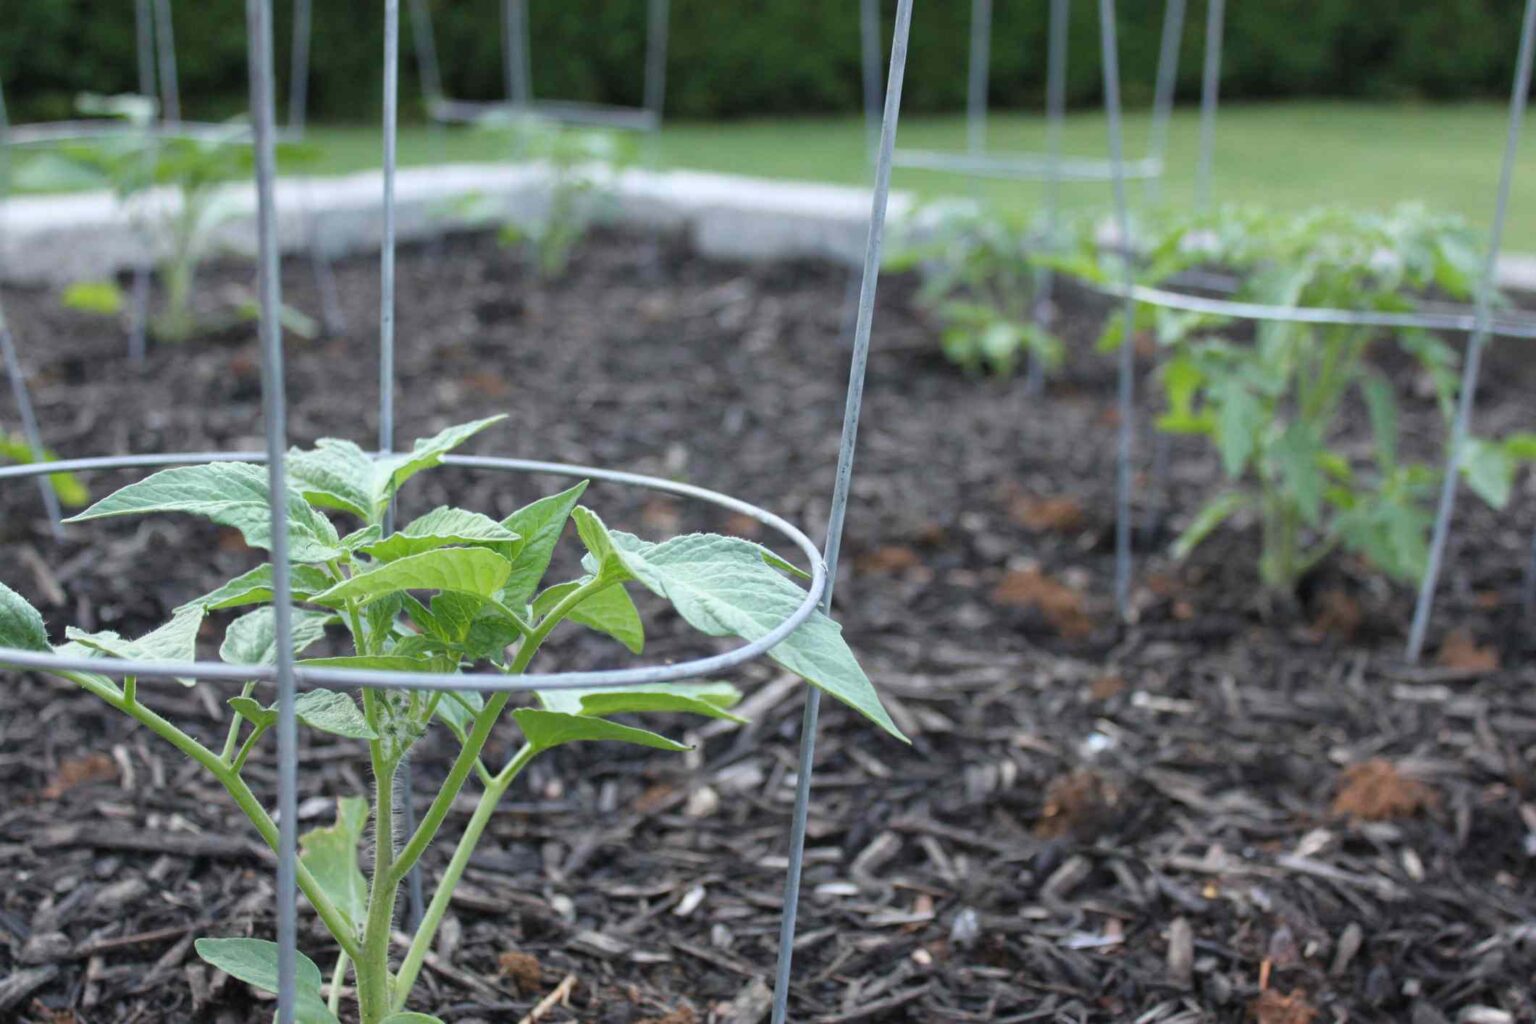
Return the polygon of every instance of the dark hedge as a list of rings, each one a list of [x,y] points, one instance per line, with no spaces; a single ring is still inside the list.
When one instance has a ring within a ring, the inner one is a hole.
[[[1249,0],[1229,4],[1223,96],[1234,99],[1301,96],[1454,98],[1504,95],[1513,63],[1521,0]],[[677,118],[850,111],[859,104],[857,0],[673,0],[668,112]],[[63,117],[77,91],[126,91],[135,82],[132,0],[4,0],[0,15],[0,72],[13,118]],[[645,0],[531,0],[535,89],[540,95],[635,104],[640,96]],[[317,0],[312,110],[319,117],[360,119],[377,109],[382,4]],[[238,108],[244,87],[242,0],[175,0],[181,78],[189,114],[211,118]],[[969,0],[918,0],[906,110],[954,110],[963,105]],[[496,0],[434,0],[438,42],[451,92],[466,97],[497,96],[501,81]],[[1038,105],[1043,89],[1045,0],[997,0],[991,98],[997,107]],[[1163,8],[1150,0],[1122,0],[1120,26],[1127,99],[1144,101],[1149,93]],[[1091,102],[1098,96],[1096,4],[1074,3],[1069,70],[1073,100]],[[1179,77],[1183,95],[1197,89],[1204,2],[1192,0]],[[278,0],[279,37],[286,35],[290,0]],[[406,95],[417,96],[414,61],[407,61]],[[405,17],[406,53],[411,54],[409,17]],[[887,30],[894,2],[885,3]]]

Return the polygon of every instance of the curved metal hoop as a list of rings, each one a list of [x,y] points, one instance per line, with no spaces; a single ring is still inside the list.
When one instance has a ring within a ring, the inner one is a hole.
[[[649,476],[600,468],[501,457],[448,455],[442,463],[465,468],[585,478],[677,495],[743,514],[783,535],[808,558],[812,578],[804,599],[791,614],[761,638],[721,654],[660,666],[510,676],[500,673],[381,673],[352,669],[294,668],[295,679],[304,684],[400,689],[499,692],[613,687],[673,682],[725,671],[761,657],[788,637],[815,612],[827,587],[827,571],[821,552],[804,533],[784,519],[751,503],[705,488]],[[277,666],[241,666],[218,662],[156,662],[111,658],[74,657],[0,647],[0,665],[150,678],[194,678],[215,682],[276,681]],[[83,472],[233,462],[265,463],[266,453],[232,453],[216,452],[96,457],[0,467],[0,482],[59,472]]]
[[[1304,306],[1281,306],[1202,296],[1172,289],[1135,285],[1130,288],[1108,283],[1084,282],[1100,294],[1119,299],[1130,297],[1137,303],[1187,312],[1202,313],[1256,321],[1278,321],[1307,324],[1436,330],[1472,334],[1483,328],[1491,336],[1527,339],[1536,339],[1536,317],[1494,317],[1482,324],[1475,307],[1441,312],[1393,313]]]

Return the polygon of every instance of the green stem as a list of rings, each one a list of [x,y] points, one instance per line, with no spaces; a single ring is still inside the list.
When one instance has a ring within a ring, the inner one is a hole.
[[[537,752],[532,746],[524,746],[487,785],[424,914],[397,975],[394,1010],[402,1011],[456,887],[495,809],[511,784]]]
[[[342,952],[338,956],[332,976],[327,1004],[329,1010],[334,1014],[339,1014],[341,993],[350,959],[346,953]]]
[[[389,953],[398,884],[393,872],[395,815],[393,797],[395,764],[386,754],[383,741],[376,740],[369,743],[375,786],[374,814],[375,830],[375,858],[361,952],[356,964],[357,991],[360,1013],[364,1024],[373,1024],[386,1016],[391,1001]],[[378,722],[377,696],[365,688],[364,699],[369,721]]]
[[[491,696],[476,718],[473,727],[443,785],[421,820],[415,832],[401,849],[395,863],[396,884],[402,880],[419,859],[436,835],[469,775],[479,762],[480,755],[491,731],[509,699],[505,692]],[[558,624],[585,599],[614,583],[599,576],[578,587],[557,604],[528,634],[507,669],[508,674],[521,674],[544,641]]]
[[[221,761],[226,764],[230,763],[236,752],[240,728],[243,717],[239,712],[234,712],[220,757]],[[244,684],[240,696],[249,698],[254,693],[257,683],[253,680]]]
[[[141,704],[129,704],[122,693],[107,680],[80,673],[60,672],[60,676],[82,687],[113,707],[133,717],[151,731],[203,766],[219,781],[256,828],[261,837],[275,852],[279,844],[279,832],[276,824],[240,776],[212,751],[171,723]],[[301,889],[344,952],[355,957],[359,947],[344,916],[336,909],[307,868],[300,862],[297,866],[297,878]]]

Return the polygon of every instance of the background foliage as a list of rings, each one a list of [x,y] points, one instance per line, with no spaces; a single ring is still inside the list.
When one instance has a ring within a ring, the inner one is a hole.
[[[1337,0],[1256,0],[1228,5],[1224,93],[1230,99],[1300,96],[1443,98],[1502,95],[1508,90],[1520,0],[1396,0],[1392,4]],[[853,111],[859,105],[857,0],[673,0],[668,111],[678,117]],[[0,19],[0,77],[17,120],[65,116],[75,92],[129,91],[135,83],[132,0],[6,0]],[[645,0],[531,0],[535,89],[542,95],[632,103],[640,98]],[[376,108],[381,5],[317,0],[312,110],[317,116],[356,119]],[[193,116],[210,117],[237,110],[244,87],[242,0],[174,0],[184,96]],[[952,110],[962,105],[970,3],[963,0],[918,3],[906,105],[913,112]],[[498,95],[501,79],[496,0],[433,0],[437,37],[451,91],[470,98]],[[996,0],[992,93],[996,106],[1038,104],[1044,88],[1045,0]],[[1122,0],[1120,25],[1127,97],[1144,101],[1149,95],[1163,5],[1153,0]],[[1095,4],[1074,3],[1069,70],[1073,100],[1092,101],[1098,96]],[[1180,90],[1191,96],[1197,87],[1204,1],[1191,0],[1181,67]],[[277,0],[279,36],[286,35],[291,0]],[[416,96],[414,62],[408,62],[407,96]],[[885,0],[887,30],[895,0]]]

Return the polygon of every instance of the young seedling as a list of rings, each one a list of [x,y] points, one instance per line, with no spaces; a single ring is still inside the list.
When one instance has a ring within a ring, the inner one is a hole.
[[[630,148],[614,133],[574,128],[531,114],[487,115],[476,123],[476,130],[500,140],[512,158],[537,163],[546,174],[547,188],[535,212],[505,220],[504,211],[478,193],[453,204],[452,214],[483,225],[499,224],[498,237],[504,246],[521,248],[526,266],[542,279],[560,278],[568,268],[575,250],[615,203],[614,177],[634,158]]]
[[[216,232],[238,212],[223,186],[250,175],[252,160],[246,127],[232,122],[223,136],[189,138],[157,137],[148,131],[156,110],[153,101],[137,96],[103,97],[83,96],[79,102],[82,113],[116,117],[144,130],[92,141],[63,144],[35,157],[21,168],[17,181],[32,188],[99,187],[111,189],[147,238],[154,239],[165,253],[158,269],[164,292],[163,307],[150,318],[149,329],[158,340],[170,343],[186,342],[203,329],[215,329],[255,320],[255,306],[247,290],[229,300],[225,314],[205,323],[194,304],[199,269],[211,252]],[[114,281],[90,281],[73,283],[62,297],[67,307],[100,315],[117,315],[125,305]],[[309,318],[292,309],[283,310],[284,326],[300,336],[313,337],[318,330]],[[283,159],[292,161],[306,154],[301,147],[285,144],[279,148]],[[168,189],[174,197],[168,202],[151,190]]]
[[[1445,342],[1421,330],[1261,321],[1251,342],[1226,336],[1220,321],[1187,315],[1161,322],[1158,338],[1170,351],[1156,374],[1164,410],[1156,424],[1161,431],[1208,438],[1218,452],[1229,485],[1200,510],[1173,548],[1183,558],[1227,520],[1242,513],[1257,519],[1261,530],[1259,575],[1270,600],[1290,600],[1302,578],[1337,548],[1355,552],[1393,579],[1415,581],[1423,572],[1438,470],[1402,457],[1396,394],[1379,365],[1381,349],[1393,347],[1418,364],[1448,421],[1456,383],[1457,354]],[[1462,222],[1405,206],[1384,215],[1329,209],[1298,216],[1234,209],[1179,225],[1155,247],[1147,276],[1158,280],[1193,264],[1237,275],[1236,298],[1265,305],[1391,312],[1412,312],[1427,293],[1469,298],[1479,263],[1476,238]],[[1507,501],[1515,470],[1534,446],[1522,435],[1500,442],[1472,441],[1462,466],[1473,491],[1497,506]],[[1371,445],[1349,444],[1347,414],[1354,398],[1367,412]]]
[[[1043,245],[1037,234],[1016,227],[994,213],[943,207],[910,226],[915,240],[887,260],[888,268],[899,270],[917,269],[923,278],[917,301],[940,325],[942,350],[947,359],[971,373],[986,371],[1006,376],[1013,374],[1022,357],[1034,356],[1047,370],[1061,363],[1063,344],[1034,318],[1042,269],[1035,263]]]
[[[327,440],[290,456],[293,489],[284,497],[291,539],[294,653],[336,644],[345,652],[302,657],[300,665],[392,672],[459,673],[472,667],[522,675],[555,631],[567,623],[607,635],[637,655],[644,646],[644,626],[627,589],[637,585],[670,602],[682,619],[708,636],[764,637],[801,604],[806,593],[788,577],[798,571],[764,547],[732,537],[692,533],[656,543],[610,529],[580,502],[586,483],[535,502],[500,521],[465,508],[439,507],[386,536],[385,516],[401,486],[500,417],[453,427],[416,443],[409,453],[375,457],[348,441]],[[302,725],[365,745],[372,772],[373,794],[339,799],[335,824],[302,836],[297,882],[337,946],[328,992],[318,965],[299,955],[298,1018],[304,1024],[337,1024],[344,982],[352,975],[361,1024],[419,1024],[437,1019],[407,1010],[417,979],[456,886],[498,804],[523,769],[542,752],[576,741],[615,741],[670,751],[687,749],[678,741],[620,719],[655,711],[735,721],[736,690],[727,683],[699,683],[538,692],[531,705],[511,708],[522,742],[504,763],[489,762],[487,741],[511,702],[508,695],[366,687],[355,693],[306,689],[294,704]],[[232,665],[271,665],[276,659],[271,565],[265,563],[175,610],[169,621],[137,639],[70,628],[61,647],[52,647],[39,614],[14,592],[0,585],[0,644],[14,648],[160,660],[191,661],[206,617],[227,609],[243,610],[226,628],[218,656]],[[276,719],[277,711],[254,681],[229,701],[231,720],[221,742],[204,740],[152,710],[152,696],[131,677],[119,684],[93,672],[59,674],[137,720],[202,767],[223,787],[269,845],[277,845],[277,826],[242,774]],[[74,518],[74,522],[165,512],[190,513],[239,531],[253,548],[269,547],[267,470],[244,462],[168,469],[121,489]],[[834,622],[817,612],[768,656],[901,738]],[[461,832],[421,923],[398,960],[391,952],[399,887],[444,829],[451,807],[471,780],[480,787],[475,812]],[[401,836],[394,777],[415,746],[434,727],[447,731],[459,749],[448,775],[412,834]],[[276,991],[276,945],[246,936],[199,939],[195,948],[205,961],[256,988]],[[581,576],[547,585],[543,581],[569,520],[586,549]],[[351,532],[338,531],[333,514],[350,520]]]
[[[89,491],[77,476],[68,472],[49,473],[49,483],[63,506],[69,508],[82,507],[90,501]],[[0,462],[18,465],[29,465],[35,462],[33,450],[24,437],[0,430]],[[43,449],[42,461],[55,461],[58,457],[51,451]]]

